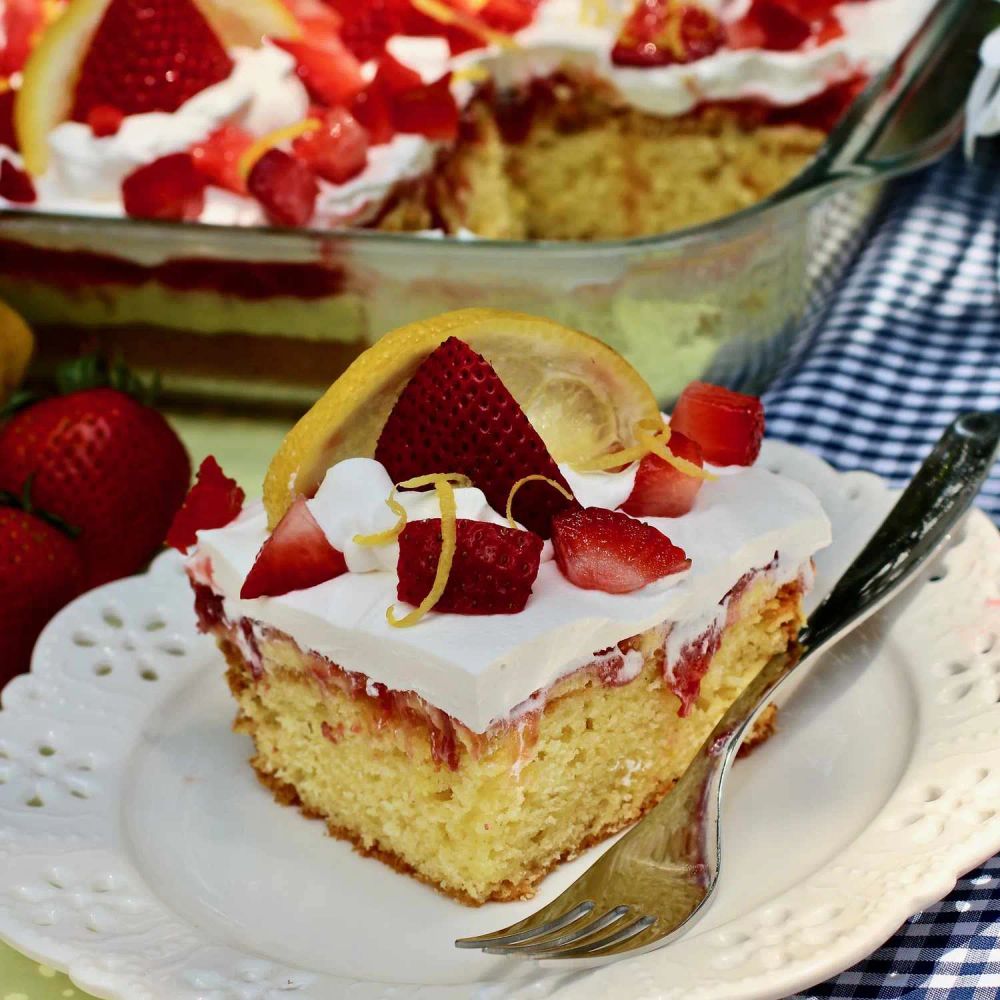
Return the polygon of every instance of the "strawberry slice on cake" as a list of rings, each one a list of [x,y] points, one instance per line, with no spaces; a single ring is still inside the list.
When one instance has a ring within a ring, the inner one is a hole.
[[[466,903],[525,898],[553,865],[631,823],[663,797],[726,708],[772,656],[793,655],[814,552],[828,542],[829,526],[814,498],[803,487],[754,466],[764,424],[759,401],[718,387],[693,384],[667,422],[637,372],[603,344],[549,321],[501,311],[464,310],[393,331],[361,357],[287,436],[269,468],[263,499],[223,526],[215,501],[187,561],[202,628],[214,634],[228,662],[228,682],[239,705],[236,727],[254,737],[256,775],[282,802],[324,819],[333,834]]]

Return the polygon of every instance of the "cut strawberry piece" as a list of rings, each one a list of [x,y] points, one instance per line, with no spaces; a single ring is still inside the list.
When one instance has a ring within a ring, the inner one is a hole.
[[[329,106],[347,105],[364,89],[365,83],[358,60],[336,35],[327,35],[317,39],[311,36],[306,40],[276,40],[276,44],[288,51],[296,60],[296,72],[314,100]]]
[[[10,202],[22,204],[33,203],[36,199],[36,192],[30,176],[25,172],[16,167],[12,161],[5,159],[0,164],[0,196]]]
[[[203,210],[206,179],[194,166],[191,155],[187,153],[175,153],[160,158],[134,171],[125,177],[121,185],[124,207],[127,214],[133,217],[176,221],[197,219]]]
[[[253,136],[237,126],[230,124],[225,124],[210,134],[207,138],[191,147],[191,154],[194,165],[212,184],[239,194],[247,194],[246,182],[239,169],[239,159],[254,142]]]
[[[783,3],[779,0],[753,0],[745,16],[730,25],[728,31],[728,44],[734,48],[753,48],[783,51],[791,51],[802,47],[813,35],[813,27],[808,17],[803,15],[789,3]]]
[[[635,482],[631,493],[620,509],[631,516],[668,517],[677,517],[689,512],[704,481],[700,478],[686,474],[653,453],[643,457],[637,470]],[[697,443],[677,431],[670,435],[668,446],[672,454],[691,462],[699,467],[703,466],[702,450]]]
[[[0,39],[4,40],[0,47],[0,79],[7,78],[22,70],[39,36],[46,26],[46,4],[39,0],[6,0],[0,7]]]
[[[86,122],[92,109],[101,104],[117,107],[125,114],[175,110],[192,96],[228,77],[233,67],[232,61],[193,0],[111,0],[94,34],[80,69],[70,116],[73,121]]]
[[[553,518],[553,543],[556,562],[564,577],[577,587],[611,593],[628,593],[639,589],[659,579],[689,569],[691,562],[682,549],[674,545],[667,536],[655,528],[620,512],[591,507],[586,509],[564,511]]]
[[[398,93],[390,99],[390,104],[393,126],[397,132],[422,135],[430,139],[448,141],[457,135],[459,120],[459,110],[450,89],[451,74],[447,73],[435,82]]]
[[[419,73],[415,70],[396,59],[386,51],[379,60],[378,69],[373,84],[382,88],[388,94],[393,96],[423,87],[423,80]]]
[[[459,339],[451,337],[434,350],[420,365],[400,395],[383,428],[375,450],[375,456],[396,483],[423,474],[454,472],[467,475],[496,511],[504,513],[511,488],[523,477],[539,473],[561,484],[568,492],[568,485],[537,432],[489,363]],[[532,480],[516,493],[512,510],[517,521],[544,538],[550,536],[552,515],[575,504],[547,483]]]
[[[695,381],[684,389],[674,409],[670,422],[672,431],[679,432],[698,443],[702,450],[705,461],[718,466],[736,465],[747,466],[753,464],[759,453],[765,427],[764,404],[756,397],[739,393],[716,385]]]
[[[14,125],[14,105],[17,91],[8,89],[0,93],[0,146],[5,146],[14,151],[19,151],[20,149]]]
[[[278,596],[293,591],[312,587],[347,572],[347,566],[343,554],[331,545],[310,511],[303,497],[294,502],[262,547],[241,589],[240,597],[246,599],[268,596]]]
[[[351,105],[351,113],[366,131],[371,145],[378,145],[388,143],[394,135],[389,97],[383,88],[372,85],[359,95]]]
[[[526,27],[533,21],[538,4],[541,0],[488,0],[479,10],[479,16],[483,22],[496,30],[506,33],[512,34]]]
[[[337,184],[343,183],[363,170],[367,162],[368,138],[366,131],[350,113],[341,107],[327,110],[315,110],[310,116],[319,118],[322,123],[321,128],[305,134],[293,141],[294,154],[307,163],[318,176]]]
[[[693,3],[680,3],[675,0],[640,0],[624,24],[612,50],[612,61],[618,65],[641,66],[656,66],[690,63],[711,55],[725,43],[726,35],[721,23],[713,13]]]
[[[269,219],[276,224],[290,226],[303,226],[312,218],[319,191],[315,175],[307,165],[297,158],[277,148],[272,148],[263,154],[254,165],[247,179],[248,190],[260,203]]]
[[[403,10],[409,7],[408,0],[367,0],[361,4],[356,0],[329,0],[343,19],[341,37],[344,43],[360,61],[365,61],[378,57],[384,51],[388,39],[394,35],[403,33]]]
[[[462,614],[513,614],[524,610],[539,568],[543,540],[536,534],[486,522],[460,519],[456,523],[456,549],[447,585],[433,610]],[[399,538],[397,599],[417,606],[427,596],[435,579],[441,548],[441,519],[427,519],[408,523]]]
[[[244,492],[234,480],[225,476],[214,456],[207,456],[197,471],[196,481],[175,516],[166,536],[166,544],[185,554],[195,543],[197,531],[224,527],[240,514],[245,497]]]
[[[110,136],[117,133],[125,117],[120,109],[111,105],[99,104],[91,108],[87,115],[87,123],[95,136],[100,137]]]

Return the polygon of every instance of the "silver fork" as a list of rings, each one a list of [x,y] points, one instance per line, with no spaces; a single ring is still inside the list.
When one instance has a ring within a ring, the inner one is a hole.
[[[794,656],[773,659],[738,698],[715,727],[672,792],[551,903],[525,919],[497,932],[455,940],[456,947],[542,959],[604,959],[665,944],[704,913],[718,880],[721,857],[720,813],[724,779],[749,726],[796,664]],[[991,466],[1000,442],[1000,413],[968,413],[952,422],[880,527],[800,632],[798,665],[816,659],[894,596],[939,548],[971,504]]]

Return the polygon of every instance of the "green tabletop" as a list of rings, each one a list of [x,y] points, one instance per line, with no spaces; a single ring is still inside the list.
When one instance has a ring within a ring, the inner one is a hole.
[[[170,414],[170,419],[188,446],[194,469],[208,453],[214,454],[225,472],[239,481],[249,497],[259,496],[264,472],[291,421],[275,418],[250,419],[206,412],[198,413]],[[27,958],[0,942],[0,1000],[63,1000],[69,998],[88,1000],[92,996],[75,987],[66,976]]]

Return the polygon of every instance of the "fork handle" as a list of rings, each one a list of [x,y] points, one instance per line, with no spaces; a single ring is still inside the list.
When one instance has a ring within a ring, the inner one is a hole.
[[[798,638],[807,651],[814,651],[880,608],[903,586],[913,572],[936,551],[973,501],[990,470],[1000,443],[1000,413],[972,412],[960,416],[950,424],[880,527],[816,610]]]

